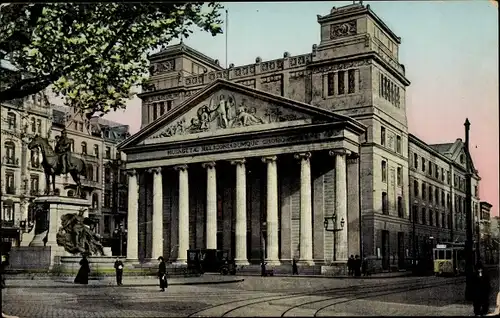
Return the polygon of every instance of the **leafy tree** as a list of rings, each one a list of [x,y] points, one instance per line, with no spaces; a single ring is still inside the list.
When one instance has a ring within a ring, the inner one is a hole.
[[[14,74],[0,67],[0,102],[21,98],[41,91],[50,86],[57,95],[64,98],[65,104],[77,108],[89,117],[96,113],[104,114],[112,110],[123,109],[128,98],[133,95],[132,90],[133,86],[143,84],[148,75],[148,53],[166,46],[175,38],[188,37],[195,27],[214,35],[222,33],[220,15],[221,4],[200,2],[178,3],[163,2],[159,3],[97,3],[2,4],[0,8],[0,59],[9,61],[18,71]]]

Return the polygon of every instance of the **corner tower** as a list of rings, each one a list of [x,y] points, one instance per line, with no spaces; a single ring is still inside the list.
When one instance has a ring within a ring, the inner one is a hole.
[[[312,104],[356,119],[367,126],[366,140],[361,147],[361,164],[363,247],[365,255],[376,255],[381,257],[381,267],[388,267],[390,255],[397,255],[399,259],[404,260],[405,250],[409,248],[409,234],[408,169],[408,134],[405,97],[406,88],[410,83],[405,76],[405,68],[399,61],[399,46],[402,40],[366,5],[356,3],[338,8],[333,7],[329,15],[317,17],[321,32],[321,40],[319,45],[314,47],[312,61],[309,65],[312,78]]]

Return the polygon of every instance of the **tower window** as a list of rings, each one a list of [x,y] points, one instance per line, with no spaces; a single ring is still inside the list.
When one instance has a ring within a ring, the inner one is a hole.
[[[381,163],[382,177],[382,182],[386,182],[387,180],[387,162],[384,160],[383,159]]]
[[[327,95],[329,96],[333,96],[334,94],[334,77],[335,73],[329,73],[327,76]]]
[[[350,94],[355,92],[355,70],[348,70],[348,93]]]
[[[344,79],[345,75],[345,71],[339,71],[338,74],[338,94],[341,95],[345,93],[345,84]]]
[[[381,127],[381,145],[384,146],[385,146],[386,142],[385,143],[386,139],[386,132],[385,127]]]

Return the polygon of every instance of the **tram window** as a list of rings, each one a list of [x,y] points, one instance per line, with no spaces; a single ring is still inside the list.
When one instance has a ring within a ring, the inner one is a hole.
[[[446,251],[446,259],[451,259],[452,258],[451,255],[451,251],[447,250],[449,251]]]
[[[445,259],[445,251],[441,250],[439,252],[439,259]]]

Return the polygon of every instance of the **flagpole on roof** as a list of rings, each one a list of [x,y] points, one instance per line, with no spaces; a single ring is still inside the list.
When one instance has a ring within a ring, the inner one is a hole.
[[[228,11],[226,8],[225,12],[226,16],[225,27],[225,63],[225,67],[227,70],[228,64]]]

